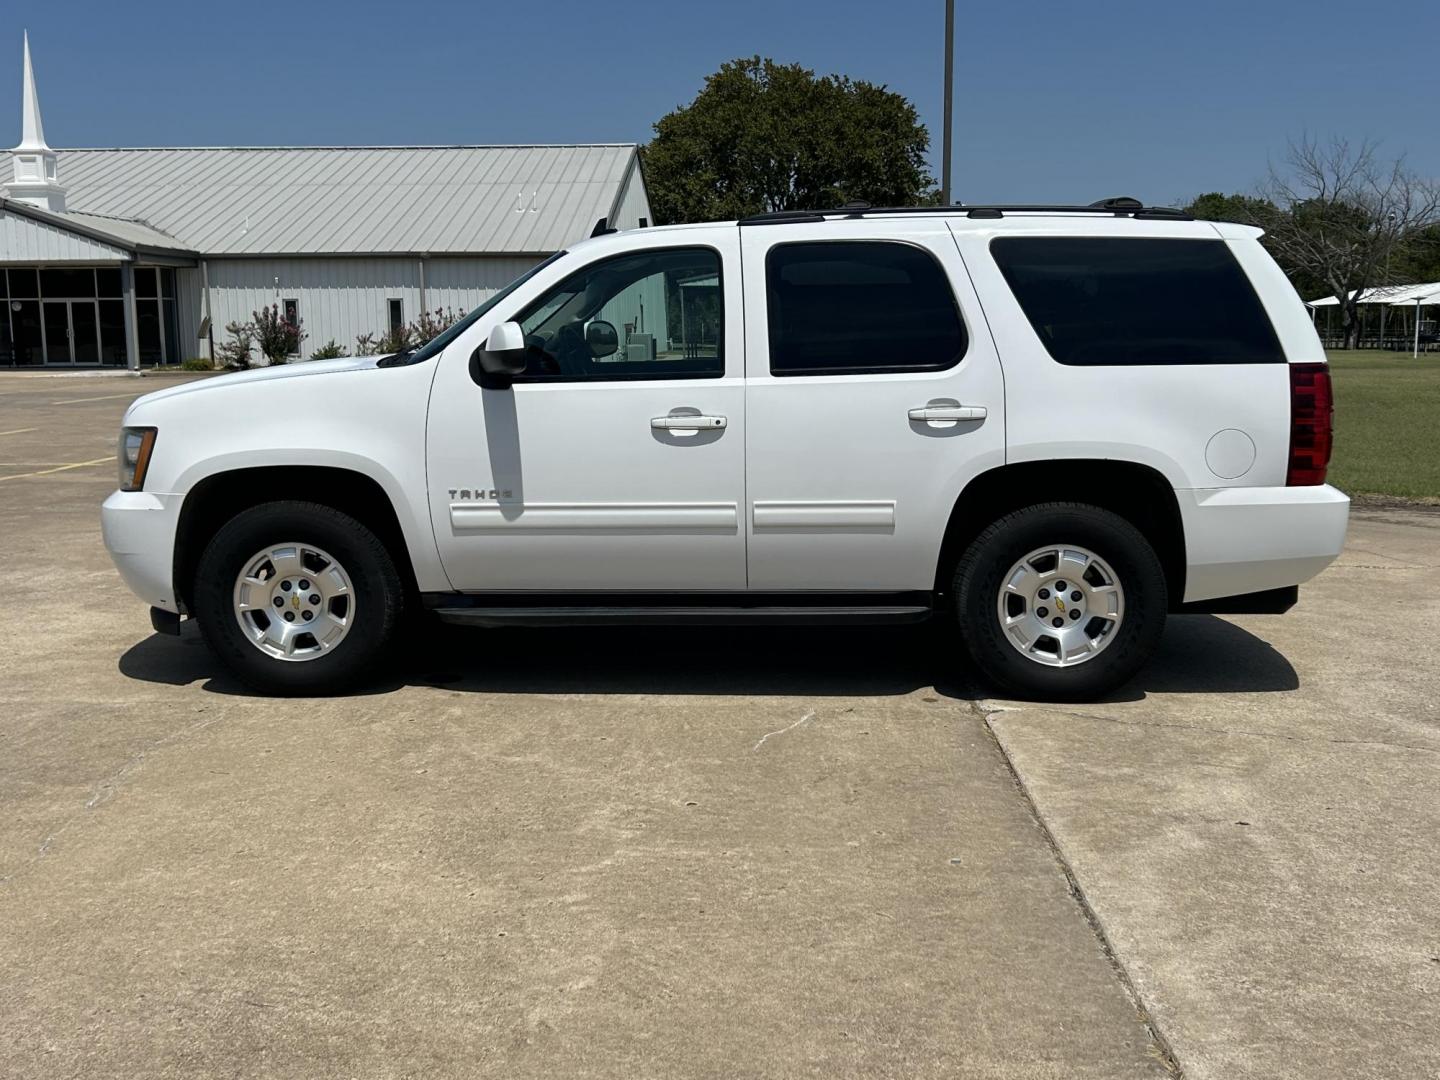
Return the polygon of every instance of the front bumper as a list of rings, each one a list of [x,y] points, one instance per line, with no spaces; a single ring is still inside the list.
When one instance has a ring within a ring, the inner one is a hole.
[[[179,612],[173,581],[174,546],[182,495],[146,492],[126,492],[117,490],[106,499],[101,508],[101,523],[104,542],[123,580],[140,599],[151,606],[173,613]]]
[[[1301,584],[1317,575],[1338,556],[1344,544],[1349,512],[1349,497],[1329,485],[1310,487],[1252,487],[1180,490],[1176,492],[1184,527],[1187,565],[1185,603],[1263,592]]]

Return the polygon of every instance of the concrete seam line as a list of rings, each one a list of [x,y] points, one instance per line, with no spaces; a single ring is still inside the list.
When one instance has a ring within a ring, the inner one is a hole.
[[[969,706],[978,716],[994,744],[1029,812],[1066,881],[1068,889],[1099,945],[1101,952],[1131,1003],[1157,1050],[1163,1066],[1178,1080],[1183,1080],[1184,1071],[1172,1047],[1160,1030],[1157,1022],[1144,1003],[1132,979],[1120,959],[1075,874],[1003,744],[991,725],[991,718],[1002,713],[1025,711],[1017,708],[984,709],[978,702],[970,701]]]

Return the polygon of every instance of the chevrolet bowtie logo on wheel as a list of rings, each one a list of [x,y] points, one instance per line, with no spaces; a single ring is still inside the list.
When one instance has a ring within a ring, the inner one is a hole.
[[[1058,597],[1055,602],[1058,610],[1063,613],[1066,609],[1066,606],[1064,600]]]
[[[295,610],[299,610],[301,606],[301,601],[298,594],[292,594],[291,599],[291,605]]]

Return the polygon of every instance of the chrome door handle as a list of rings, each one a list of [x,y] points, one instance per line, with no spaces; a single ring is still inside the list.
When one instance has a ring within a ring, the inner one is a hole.
[[[987,409],[982,406],[932,406],[920,408],[913,408],[908,411],[909,420],[922,422],[939,421],[977,420],[987,418]]]
[[[651,418],[650,424],[652,429],[665,431],[686,430],[709,430],[722,429],[727,426],[727,418],[723,416],[687,414],[673,414],[665,416]]]

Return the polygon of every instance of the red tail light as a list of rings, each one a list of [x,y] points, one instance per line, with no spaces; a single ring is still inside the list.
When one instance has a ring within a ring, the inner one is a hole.
[[[1333,395],[1328,365],[1323,363],[1289,364],[1291,412],[1289,453],[1286,486],[1311,486],[1324,484],[1332,449]]]

